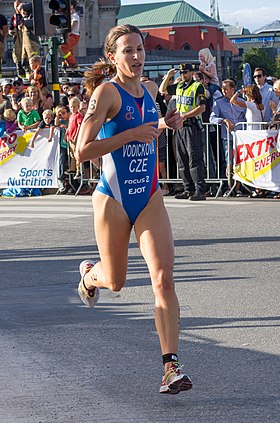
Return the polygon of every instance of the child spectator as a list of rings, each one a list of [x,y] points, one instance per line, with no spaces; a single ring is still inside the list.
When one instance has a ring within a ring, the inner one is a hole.
[[[10,134],[15,131],[19,129],[18,127],[17,118],[16,114],[13,109],[6,109],[4,112],[4,116],[6,129],[5,129],[8,134]]]
[[[43,113],[43,120],[40,122],[38,127],[34,135],[30,144],[30,148],[34,148],[34,143],[39,134],[41,130],[46,128],[50,128],[48,142],[51,142],[53,138],[53,133],[55,128],[54,125],[54,113],[51,111],[53,110],[45,110]]]
[[[31,85],[33,81],[37,83],[39,83],[39,87],[42,89],[43,87],[47,86],[46,77],[44,68],[41,67],[41,60],[40,56],[35,55],[37,56],[32,56],[29,60],[29,64],[31,71],[29,78]]]
[[[56,111],[55,126],[59,128],[60,132],[60,143],[59,166],[59,171],[58,180],[61,185],[58,192],[60,194],[65,194],[67,191],[67,187],[65,179],[65,172],[67,168],[68,158],[68,153],[67,149],[68,145],[66,135],[66,131],[69,123],[70,111],[68,106],[62,106],[60,105],[56,107]]]
[[[213,95],[216,90],[220,90],[218,74],[217,75],[217,70],[215,62],[215,59],[208,48],[204,48],[199,51],[199,61],[200,59],[199,71],[201,72],[209,78],[208,89],[211,95]]]
[[[31,98],[29,97],[25,97],[21,100],[21,104],[22,108],[18,113],[18,125],[20,129],[24,132],[28,130],[37,128],[40,123],[41,118],[37,111],[33,109],[33,102]]]
[[[69,101],[69,105],[71,113],[69,120],[69,124],[66,133],[67,138],[69,143],[70,157],[71,158],[70,165],[70,169],[66,170],[66,174],[73,174],[76,172],[74,179],[78,179],[80,176],[80,163],[76,161],[75,156],[75,150],[77,138],[79,131],[83,118],[82,114],[79,112],[80,104],[80,100],[76,97],[72,97]]]

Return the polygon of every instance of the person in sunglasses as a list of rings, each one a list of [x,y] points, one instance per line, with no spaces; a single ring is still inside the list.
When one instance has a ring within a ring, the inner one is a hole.
[[[177,150],[177,157],[179,168],[179,173],[183,182],[184,190],[182,193],[178,193],[174,198],[181,199],[188,199],[195,201],[206,200],[206,184],[205,179],[206,173],[203,154],[204,150],[204,141],[203,130],[201,115],[205,110],[206,106],[206,97],[204,85],[199,81],[195,81],[193,77],[194,73],[194,69],[191,63],[179,64],[179,69],[182,80],[176,84],[168,85],[170,79],[174,76],[177,71],[176,69],[170,69],[160,85],[159,90],[161,94],[176,95],[176,108],[184,119],[184,125],[182,129],[177,130],[175,134]]]
[[[278,103],[278,99],[276,95],[273,90],[273,87],[267,83],[266,78],[267,80],[267,75],[266,70],[260,67],[256,67],[254,71],[253,76],[255,83],[259,89],[262,97],[262,102],[264,106],[263,121],[266,122],[270,122],[272,119],[272,111],[270,105],[270,101]]]

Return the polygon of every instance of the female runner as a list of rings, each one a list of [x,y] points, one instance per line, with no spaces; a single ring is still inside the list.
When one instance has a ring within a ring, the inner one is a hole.
[[[76,156],[78,161],[82,162],[103,156],[102,175],[93,195],[94,224],[97,243],[100,255],[100,261],[95,263],[87,259],[80,264],[81,279],[78,290],[82,300],[89,308],[95,305],[99,297],[99,288],[103,287],[115,291],[121,291],[126,281],[129,237],[133,226],[142,255],[148,266],[155,298],[155,322],[161,347],[164,369],[160,393],[176,394],[192,387],[192,383],[189,377],[181,371],[181,366],[178,361],[179,317],[179,306],[173,279],[174,249],[170,224],[157,179],[156,158],[156,139],[159,129],[167,126],[175,129],[182,126],[182,119],[177,111],[172,111],[158,122],[157,111],[154,101],[158,90],[157,85],[151,81],[141,85],[140,80],[144,66],[145,54],[142,35],[139,29],[130,25],[121,25],[111,29],[105,41],[105,51],[108,61],[102,60],[94,64],[91,71],[87,72],[87,86],[91,86],[93,91],[88,110],[80,129],[77,143]],[[101,82],[111,76],[111,81]]]

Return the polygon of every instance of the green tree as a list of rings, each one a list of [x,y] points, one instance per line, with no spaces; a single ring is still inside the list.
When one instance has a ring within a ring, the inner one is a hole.
[[[242,57],[243,64],[248,63],[249,63],[253,72],[254,68],[259,67],[264,68],[267,72],[268,75],[274,75],[275,71],[275,65],[274,61],[272,61],[265,50],[265,49],[260,48],[250,47],[247,52],[243,54],[243,59]]]
[[[280,78],[280,55],[278,54],[275,61],[275,71],[274,76],[278,78],[279,80]]]

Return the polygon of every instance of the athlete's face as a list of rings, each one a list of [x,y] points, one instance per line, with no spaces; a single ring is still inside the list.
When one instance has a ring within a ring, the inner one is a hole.
[[[142,75],[145,59],[145,52],[142,40],[140,35],[136,33],[129,33],[131,34],[126,34],[118,38],[116,42],[116,54],[110,53],[108,55],[109,59],[117,66],[118,73],[124,75],[128,77],[139,77]]]

